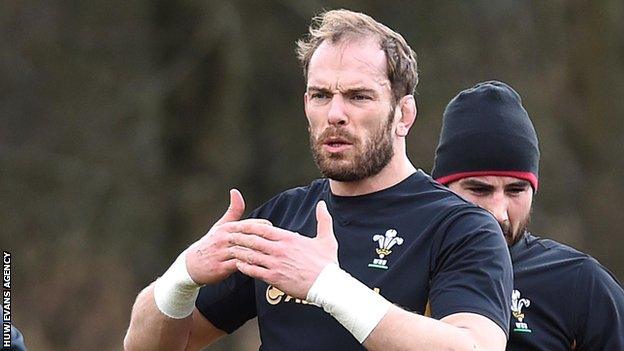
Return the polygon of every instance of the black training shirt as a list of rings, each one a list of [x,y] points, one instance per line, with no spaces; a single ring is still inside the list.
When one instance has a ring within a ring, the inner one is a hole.
[[[454,313],[471,312],[486,316],[507,332],[510,317],[509,308],[512,285],[511,265],[506,244],[496,220],[485,211],[465,201],[435,182],[422,171],[418,171],[398,184],[382,191],[360,196],[342,197],[331,194],[328,179],[315,180],[308,186],[289,190],[278,195],[252,213],[251,217],[266,218],[276,226],[311,237],[316,235],[315,207],[319,200],[325,200],[333,220],[334,230],[338,243],[338,256],[340,267],[393,303],[409,311],[424,314],[429,302],[432,317],[438,319]],[[257,316],[263,350],[364,350],[360,343],[331,316],[320,308],[289,296],[267,284],[236,272],[222,283],[202,288],[196,304],[200,312],[217,327],[230,333],[252,318]]]
[[[624,292],[621,286],[608,270],[590,256],[560,243],[527,234],[510,249],[514,271],[514,288],[509,340],[507,350],[542,350],[546,351],[571,350],[581,351],[586,350],[624,350]]]

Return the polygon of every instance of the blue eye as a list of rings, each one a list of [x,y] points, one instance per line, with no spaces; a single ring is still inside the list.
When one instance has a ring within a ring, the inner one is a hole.
[[[310,94],[310,98],[313,99],[324,99],[329,98],[329,94],[322,92],[317,92]]]

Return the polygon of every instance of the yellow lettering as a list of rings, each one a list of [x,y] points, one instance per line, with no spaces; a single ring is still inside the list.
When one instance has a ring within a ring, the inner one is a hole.
[[[270,285],[267,287],[266,294],[266,299],[268,303],[272,305],[276,305],[280,303],[282,299],[282,297],[286,294],[280,290]]]
[[[270,305],[276,305],[282,302],[289,302],[292,300],[294,303],[308,305],[308,304],[318,306],[317,304],[314,304],[304,299],[295,298],[292,296],[285,293],[279,289],[271,285],[270,284],[267,288],[265,296],[267,301]],[[373,290],[376,293],[380,294],[380,288],[375,287]]]

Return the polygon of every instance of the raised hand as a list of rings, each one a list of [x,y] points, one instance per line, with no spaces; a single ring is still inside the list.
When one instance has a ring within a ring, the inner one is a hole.
[[[334,235],[332,218],[327,209],[325,202],[321,201],[316,206],[317,230],[317,237],[311,238],[286,230],[253,222],[237,223],[237,232],[230,234],[230,243],[236,246],[230,248],[231,256],[236,257],[236,265],[241,272],[254,278],[260,279],[297,298],[305,299],[308,291],[323,268],[330,263],[338,263],[337,256],[338,245]]]
[[[237,270],[236,261],[232,256],[230,250],[232,245],[229,240],[231,233],[235,232],[240,224],[252,224],[260,226],[271,226],[270,222],[263,219],[252,219],[240,220],[245,210],[245,204],[241,193],[233,188],[230,192],[230,203],[228,208],[223,215],[203,237],[189,247],[186,251],[186,260],[187,270],[193,281],[200,285],[216,283],[224,279]]]

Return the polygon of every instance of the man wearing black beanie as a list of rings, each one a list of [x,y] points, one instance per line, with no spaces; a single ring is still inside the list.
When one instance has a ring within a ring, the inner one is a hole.
[[[520,96],[507,84],[497,81],[487,81],[461,92],[449,103],[444,113],[440,140],[436,152],[432,175],[436,180],[470,201],[490,211],[500,224],[509,246],[514,270],[514,290],[512,295],[510,333],[507,350],[624,350],[624,290],[612,274],[592,257],[560,243],[532,235],[527,230],[533,197],[538,188],[539,151],[537,135],[527,112],[523,107]]]

